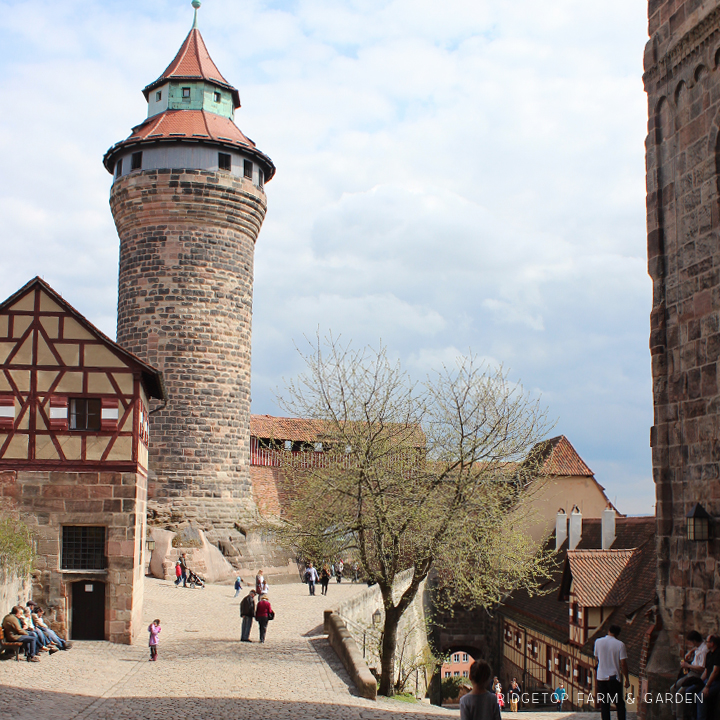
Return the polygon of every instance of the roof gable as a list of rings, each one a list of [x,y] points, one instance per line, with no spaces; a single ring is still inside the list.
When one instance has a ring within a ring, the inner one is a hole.
[[[594,473],[585,463],[565,436],[562,435],[536,444],[529,454],[528,461],[537,463],[540,473],[547,476],[579,476],[594,477]]]
[[[144,388],[149,397],[162,400],[167,400],[162,373],[121,347],[98,329],[39,277],[36,277],[0,304],[0,315],[10,310],[28,312],[34,311],[34,290],[40,288],[39,312],[65,312],[72,316],[71,334],[77,339],[93,339],[102,342],[106,349],[106,358],[111,356],[117,359],[114,362],[129,366],[140,371]]]

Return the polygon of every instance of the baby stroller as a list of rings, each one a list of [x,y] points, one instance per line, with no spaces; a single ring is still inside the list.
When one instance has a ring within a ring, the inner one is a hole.
[[[192,571],[193,570],[188,569],[188,573],[187,582],[189,583],[189,587],[192,588],[198,587],[203,588],[205,587],[205,583],[203,579],[199,575]]]

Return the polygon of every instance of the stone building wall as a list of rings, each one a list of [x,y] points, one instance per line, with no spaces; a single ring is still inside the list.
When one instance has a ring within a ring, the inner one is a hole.
[[[649,0],[649,41],[646,46],[644,84],[648,95],[647,188],[648,269],[653,281],[650,346],[652,361],[654,416],[651,439],[657,500],[658,594],[664,632],[648,665],[648,674],[668,674],[684,648],[683,635],[694,628],[702,632],[717,631],[720,606],[720,567],[717,563],[720,539],[695,543],[686,539],[686,515],[698,501],[715,517],[720,516],[720,394],[718,390],[718,359],[720,352],[720,269],[718,171],[718,130],[720,123],[720,3],[695,0]]]
[[[154,170],[130,173],[114,182],[110,202],[120,239],[118,343],[162,371],[168,394],[167,406],[151,416],[151,430],[149,506],[152,521],[169,527],[190,520],[217,538],[233,538],[235,523],[250,524],[256,513],[249,473],[250,358],[254,245],[266,212],[265,192],[250,181],[226,173],[195,170]]]
[[[145,546],[145,477],[138,473],[25,471],[0,473],[0,499],[3,505],[12,508],[29,527],[37,544],[37,554],[33,568],[32,597],[45,610],[51,626],[63,637],[68,637],[71,629],[72,584],[81,581],[105,583],[105,638],[112,642],[131,643],[140,631],[143,594],[143,574]],[[89,525],[106,527],[107,568],[103,571],[90,572],[61,570],[61,556],[62,525]]]

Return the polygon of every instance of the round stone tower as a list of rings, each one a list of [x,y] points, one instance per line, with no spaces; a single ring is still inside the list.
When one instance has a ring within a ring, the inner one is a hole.
[[[226,81],[211,59],[197,26],[198,0],[193,0],[195,19],[191,30],[167,70],[142,91],[148,103],[148,118],[132,130],[131,136],[108,149],[103,164],[114,177],[110,202],[120,241],[117,342],[163,372],[169,401],[151,414],[150,508],[164,524],[191,520],[225,538],[236,522],[246,523],[256,514],[249,474],[249,442],[252,302],[254,246],[266,212],[265,183],[274,176],[275,165],[234,125],[234,112],[241,105],[238,91]]]

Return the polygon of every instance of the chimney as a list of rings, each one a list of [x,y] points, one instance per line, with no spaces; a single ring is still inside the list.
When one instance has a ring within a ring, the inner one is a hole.
[[[602,524],[601,528],[602,540],[602,549],[606,550],[610,549],[615,539],[615,512],[610,503],[602,513]]]
[[[557,513],[556,520],[556,550],[559,550],[562,545],[567,538],[567,516],[564,509],[560,508]]]
[[[582,536],[582,514],[577,506],[573,506],[569,522],[569,544],[568,546],[569,550],[575,550],[580,541]]]

